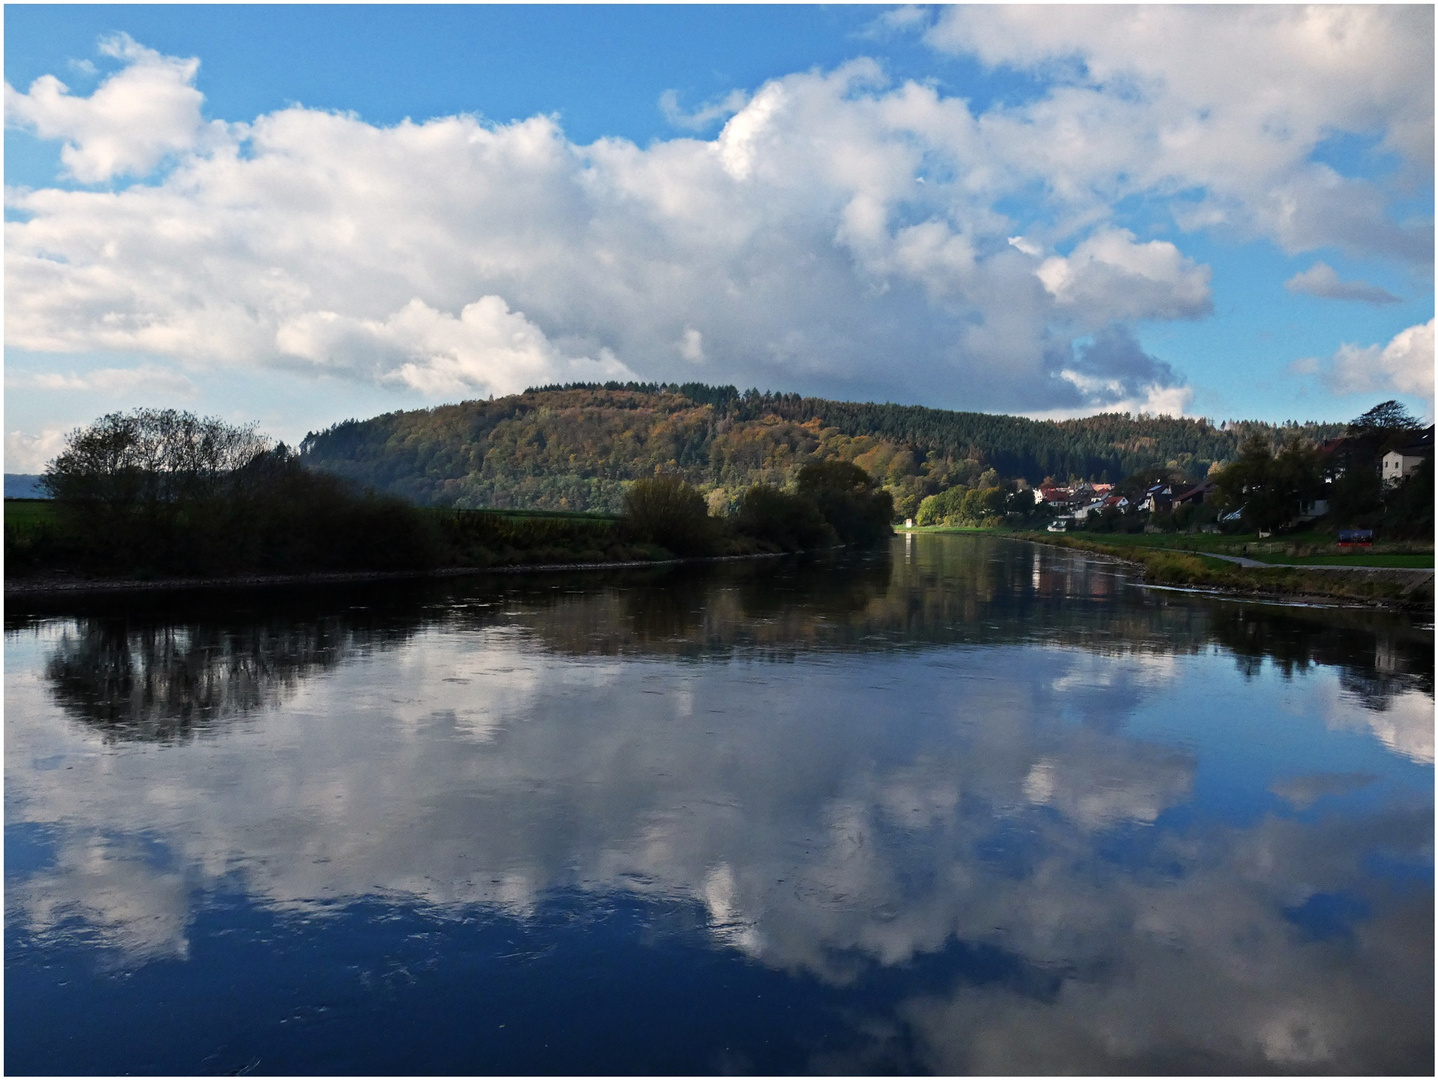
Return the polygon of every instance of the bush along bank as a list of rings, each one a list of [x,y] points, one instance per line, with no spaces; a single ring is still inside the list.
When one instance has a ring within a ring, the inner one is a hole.
[[[110,415],[70,435],[66,449],[48,467],[43,482],[52,500],[6,503],[5,557],[10,576],[116,579],[209,578],[240,575],[423,571],[539,564],[598,563],[782,552],[877,540],[891,534],[892,499],[857,466],[833,462],[805,466],[794,494],[758,484],[745,494],[732,518],[712,518],[702,495],[677,476],[661,475],[629,484],[622,515],[419,508],[394,496],[355,492],[339,477],[310,470],[283,444],[273,447],[252,431],[168,409]]]
[[[813,462],[801,468],[795,492],[786,492],[772,485],[757,484],[744,491],[732,516],[719,519],[709,514],[703,496],[679,476],[665,475],[634,481],[626,491],[624,512],[619,519],[619,534],[626,539],[681,556],[734,555],[804,551],[844,544],[873,544],[891,535],[892,498],[864,470],[845,462]]]
[[[1145,584],[1200,588],[1282,598],[1325,598],[1428,610],[1434,607],[1434,576],[1360,567],[1336,572],[1286,567],[1247,568],[1195,554],[1113,542],[1103,542],[1079,536],[1024,532],[1010,535],[1045,545],[1102,554],[1141,565]]]

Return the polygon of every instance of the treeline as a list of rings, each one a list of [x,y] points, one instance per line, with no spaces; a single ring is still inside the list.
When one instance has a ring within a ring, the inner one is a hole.
[[[29,504],[31,514],[14,522],[6,513],[6,568],[11,574],[60,570],[107,576],[210,575],[243,571],[394,570],[432,566],[441,560],[440,539],[425,513],[395,496],[356,492],[340,478],[303,467],[298,454],[283,444],[275,446],[253,429],[176,410],[141,409],[112,414],[70,434],[65,449],[49,464],[40,483],[52,497],[50,504]]]
[[[871,543],[891,535],[892,499],[856,464],[813,460],[799,470],[795,491],[757,483],[739,495],[733,514],[713,514],[705,496],[674,472],[654,475],[625,484],[620,515],[418,507],[398,496],[358,490],[339,476],[306,468],[296,453],[245,428],[174,410],[138,410],[108,415],[68,436],[66,447],[48,466],[41,482],[53,499],[6,506],[5,564],[11,573],[76,572],[104,577],[209,576],[248,572],[401,571],[539,563],[602,562],[807,550],[843,543]]]
[[[960,484],[971,485],[987,470],[1038,485],[1045,477],[1112,480],[1158,465],[1197,479],[1235,455],[1241,435],[1261,431],[1275,437],[1320,439],[1341,432],[1341,425],[1216,425],[1200,420],[1111,414],[1059,422],[886,404],[854,403],[704,384],[622,383],[549,385],[495,401],[476,401],[348,421],[306,437],[300,449],[306,464],[367,487],[428,505],[619,511],[626,482],[663,470],[705,491],[714,510],[733,512],[742,493],[755,483],[791,488],[801,467],[813,459],[856,463],[891,493],[898,516],[914,516],[922,499]]]
[[[1367,528],[1388,539],[1431,539],[1434,528],[1433,434],[1394,399],[1374,407],[1350,422],[1341,437],[1321,446],[1295,439],[1279,446],[1255,433],[1245,438],[1233,463],[1215,474],[1218,508],[1241,511],[1242,527],[1278,531],[1302,515],[1303,508],[1325,503],[1325,517],[1332,528]],[[1422,448],[1420,462],[1407,476],[1382,477],[1381,466],[1385,454],[1415,446]]]

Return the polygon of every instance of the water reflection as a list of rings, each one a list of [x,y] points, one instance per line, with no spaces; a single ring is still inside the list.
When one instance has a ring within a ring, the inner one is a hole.
[[[228,597],[89,600],[89,612],[66,622],[59,643],[48,653],[47,672],[57,701],[71,714],[109,729],[113,737],[174,738],[210,720],[276,706],[304,679],[367,649],[405,642],[424,625],[464,631],[522,626],[543,648],[571,656],[791,656],[819,650],[872,652],[947,644],[1052,643],[1121,652],[1192,653],[1217,644],[1249,676],[1270,664],[1287,678],[1316,666],[1341,670],[1343,688],[1372,710],[1383,712],[1406,695],[1433,696],[1433,633],[1403,616],[1343,608],[1310,609],[1182,596],[1141,589],[1123,566],[1059,551],[977,537],[953,537],[959,544],[914,543],[908,534],[902,557],[790,560],[602,575],[552,574],[522,578],[348,586],[341,592],[313,589],[301,597],[249,596],[237,611]],[[17,611],[12,607],[6,627],[13,632],[45,623],[45,610]]]
[[[63,631],[46,664],[46,673],[56,700],[67,712],[101,728],[109,739],[129,738],[168,741],[189,736],[212,720],[277,706],[294,693],[300,679],[316,670],[332,667],[352,651],[352,635],[346,627],[330,625],[270,625],[233,630],[212,625],[131,627],[106,619],[90,619]]]
[[[689,917],[700,952],[787,976],[797,1029],[842,1005],[845,1039],[815,1038],[796,1067],[845,1071],[1385,1071],[1432,1060],[1432,633],[1390,617],[1227,604],[1135,589],[1115,566],[1037,549],[957,538],[839,567],[798,563],[610,579],[571,577],[432,585],[420,596],[376,590],[361,611],[273,609],[221,620],[161,611],[16,621],[7,666],[7,826],[40,828],[46,851],[24,866],[7,853],[7,957],[42,958],[83,935],[116,964],[194,956],[213,897],[232,891],[317,939],[366,903],[453,913],[447,929],[417,943],[378,935],[383,957],[410,950],[406,972],[442,962],[499,919],[532,965],[564,942],[558,924],[605,928],[618,900]],[[731,1031],[732,1057],[685,1059],[672,1068],[777,1068],[759,1041]],[[338,960],[376,978],[359,932]],[[694,975],[701,1000],[721,1010],[726,991]],[[176,743],[200,718],[215,737]]]

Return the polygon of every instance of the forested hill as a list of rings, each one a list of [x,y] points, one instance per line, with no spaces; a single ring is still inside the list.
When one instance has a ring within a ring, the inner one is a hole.
[[[382,492],[394,493],[424,504],[587,510],[617,510],[625,482],[668,467],[711,494],[716,507],[757,481],[785,485],[804,462],[816,457],[856,461],[893,491],[899,512],[910,513],[922,497],[959,483],[973,484],[985,470],[1037,484],[1047,477],[1114,481],[1145,468],[1162,465],[1198,478],[1215,462],[1229,458],[1248,431],[1276,432],[1268,425],[1247,423],[1217,427],[1202,420],[1103,415],[1060,422],[900,405],[844,402],[704,385],[612,384],[544,387],[501,399],[390,413],[363,421],[347,421],[306,437],[301,449],[306,463]],[[1338,434],[1342,425],[1288,425],[1282,431],[1318,439]]]

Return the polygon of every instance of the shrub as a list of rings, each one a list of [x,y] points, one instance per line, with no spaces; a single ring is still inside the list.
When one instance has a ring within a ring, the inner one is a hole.
[[[733,527],[737,534],[772,543],[787,551],[807,550],[833,544],[838,536],[811,499],[788,493],[770,485],[756,484],[743,493],[733,520]]]
[[[717,540],[715,524],[708,514],[704,497],[680,477],[668,475],[636,480],[626,489],[622,522],[625,533],[636,542],[657,544],[678,555],[689,556],[708,554],[714,550]]]
[[[799,472],[797,486],[799,495],[811,499],[844,543],[872,543],[892,535],[893,498],[889,492],[876,488],[876,484],[863,469],[849,462],[830,460],[806,464]]]

